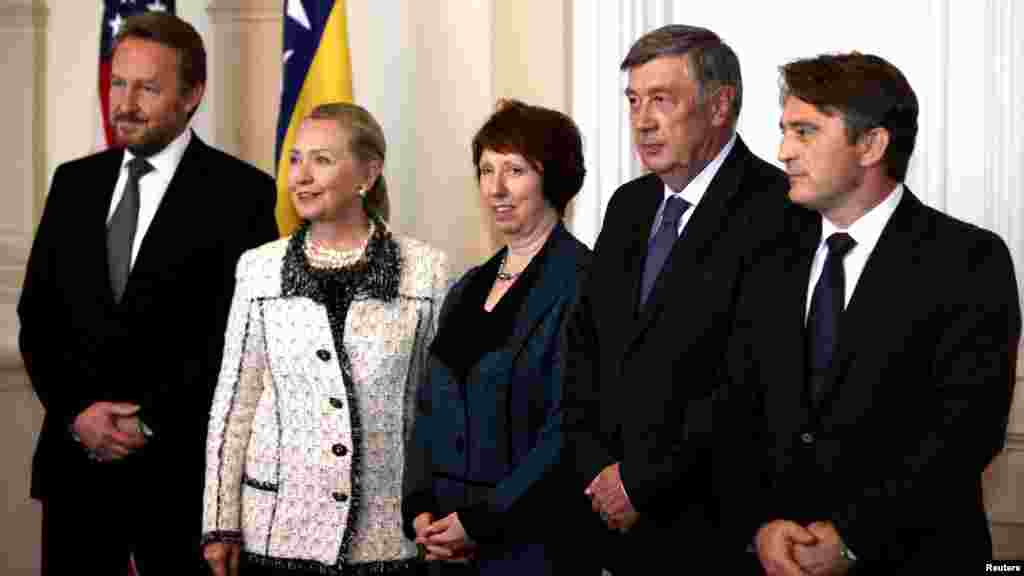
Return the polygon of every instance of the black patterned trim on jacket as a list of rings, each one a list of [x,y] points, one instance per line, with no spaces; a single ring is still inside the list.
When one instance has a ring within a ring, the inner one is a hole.
[[[305,221],[289,240],[282,266],[282,296],[287,297],[307,297],[326,308],[334,345],[345,383],[353,448],[351,459],[351,493],[349,497],[349,516],[341,543],[338,558],[339,566],[343,566],[355,536],[358,516],[362,503],[361,477],[363,429],[358,408],[359,399],[353,387],[350,358],[343,343],[345,322],[351,303],[358,299],[376,299],[389,302],[397,298],[402,262],[399,248],[384,222],[375,219],[373,232],[367,242],[364,256],[352,265],[338,268],[318,268],[311,266],[305,254],[305,244],[310,225]],[[281,560],[285,562],[310,562],[314,565],[321,565],[314,561]],[[342,572],[323,572],[333,574]]]

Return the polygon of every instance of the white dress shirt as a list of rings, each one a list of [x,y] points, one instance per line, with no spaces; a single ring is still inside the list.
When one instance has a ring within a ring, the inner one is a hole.
[[[140,201],[136,232],[133,242],[131,264],[133,266],[146,233],[152,222],[174,174],[192,137],[190,129],[186,129],[161,151],[147,159],[154,169],[139,179]],[[124,193],[128,177],[128,163],[136,156],[130,151],[125,149],[120,172],[111,201],[107,219],[108,225]]]
[[[649,241],[661,226],[664,209],[668,199],[672,196],[678,196],[685,200],[690,206],[680,218],[677,230],[677,236],[681,234],[700,201],[707,190],[712,180],[733,147],[736,139],[735,131],[726,144],[716,157],[691,181],[679,192],[674,191],[666,184],[664,188],[664,196],[656,214],[655,220],[649,235]]]
[[[834,232],[846,232],[857,242],[843,260],[845,283],[845,292],[844,309],[849,304],[862,272],[884,229],[902,198],[904,185],[898,184],[889,196],[858,219],[845,230],[839,228],[826,218],[822,217],[822,234],[813,261],[807,291],[805,307],[805,322],[809,313],[814,289],[821,274],[828,251],[826,241]]]

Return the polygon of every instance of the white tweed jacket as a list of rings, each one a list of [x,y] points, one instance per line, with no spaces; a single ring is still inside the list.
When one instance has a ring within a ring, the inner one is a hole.
[[[237,281],[226,334],[223,362],[211,410],[208,434],[202,541],[241,541],[249,559],[308,568],[337,566],[341,564],[408,559],[416,555],[415,545],[402,534],[400,504],[405,445],[411,434],[415,390],[426,364],[426,349],[434,334],[449,275],[446,255],[421,242],[385,233],[383,237],[397,249],[397,296],[387,300],[358,292],[344,314],[308,296],[282,291],[294,273],[294,243],[288,237],[244,253],[237,266]]]

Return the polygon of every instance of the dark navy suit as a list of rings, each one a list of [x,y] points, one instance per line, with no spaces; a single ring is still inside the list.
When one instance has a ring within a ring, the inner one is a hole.
[[[730,400],[717,406],[748,406],[747,411],[721,414],[734,431],[746,431],[748,442],[736,441],[731,458],[723,458],[718,472],[721,483],[736,482],[732,525],[739,527],[749,518],[744,541],[751,542],[758,527],[774,519],[833,522],[844,541],[858,557],[857,573],[966,573],[981,569],[993,550],[981,494],[981,471],[1003,447],[1014,379],[1014,359],[1021,328],[1020,306],[1012,262],[1005,243],[992,233],[928,208],[907,189],[869,258],[844,312],[831,377],[817,404],[808,398],[804,357],[806,295],[813,255],[822,234],[819,214],[793,207],[791,234],[779,248],[766,249],[742,287],[726,365]]]
[[[568,490],[558,470],[562,445],[561,422],[562,366],[560,341],[570,305],[575,301],[579,283],[589,260],[589,250],[559,224],[549,238],[536,276],[515,316],[512,333],[496,350],[487,352],[463,375],[442,358],[437,340],[432,348],[427,379],[420,388],[414,438],[408,459],[403,510],[408,534],[413,537],[412,520],[420,513],[430,511],[437,519],[457,510],[468,534],[481,545],[474,566],[482,574],[517,574],[585,573],[584,560],[576,549],[580,535],[571,532],[578,522],[589,520],[589,504],[580,490]],[[452,289],[441,312],[439,341],[467,289],[483,270],[493,270],[505,253],[503,249],[489,262],[466,273]],[[467,342],[480,335],[468,333],[456,335]]]

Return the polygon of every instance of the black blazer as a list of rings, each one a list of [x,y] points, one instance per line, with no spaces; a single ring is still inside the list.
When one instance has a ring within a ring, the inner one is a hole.
[[[634,558],[664,558],[666,546],[686,542],[689,555],[703,546],[696,539],[714,540],[708,529],[717,517],[710,499],[710,475],[699,468],[706,451],[687,441],[687,430],[693,419],[708,419],[707,400],[714,386],[734,308],[735,292],[754,247],[778,234],[788,185],[783,172],[753,155],[739,137],[718,171],[659,275],[646,307],[638,311],[638,295],[648,240],[657,210],[664,197],[664,183],[653,173],[625,184],[612,197],[595,250],[591,273],[569,324],[567,341],[566,406],[567,458],[573,458],[580,493],[605,466],[619,461],[624,487],[642,518],[627,537],[639,548],[635,553],[624,552],[620,541],[609,549]]]
[[[18,308],[20,323],[19,344],[31,382],[46,412],[32,467],[32,497],[41,498],[83,491],[83,483],[114,467],[91,464],[68,431],[76,415],[97,400],[140,403],[142,419],[156,432],[146,448],[116,466],[144,475],[133,481],[173,483],[191,498],[201,497],[206,422],[222,350],[226,318],[233,289],[235,264],[241,252],[277,237],[273,213],[275,190],[273,180],[262,172],[203,143],[194,133],[140,248],[120,304],[114,303],[108,277],[105,223],[124,152],[112,149],[58,166],[32,248]],[[188,503],[198,526],[200,509],[194,500]],[[177,492],[159,497],[176,498]]]
[[[567,317],[590,259],[590,251],[559,223],[548,239],[542,266],[515,317],[514,331],[497,351],[486,355],[461,379],[432,346],[426,379],[418,391],[414,436],[407,458],[402,508],[407,536],[414,538],[413,519],[422,512],[432,512],[437,519],[457,510],[469,535],[481,545],[477,564],[481,574],[505,574],[594,573],[598,571],[576,547],[580,540],[572,538],[562,540],[590,508],[582,494],[566,494],[558,469],[562,452],[562,375],[561,340]],[[439,337],[468,285],[484,266],[470,269],[450,290],[439,317]],[[491,261],[505,257],[504,248]]]
[[[750,542],[758,525],[779,517],[798,521],[831,520],[857,558],[861,573],[902,568],[936,567],[973,559],[973,571],[991,556],[991,540],[981,498],[981,472],[1003,446],[1014,379],[1014,359],[1021,327],[1017,287],[1008,249],[995,234],[954,219],[922,204],[907,188],[870,257],[843,315],[831,381],[817,406],[807,400],[804,333],[805,304],[812,257],[820,238],[820,215],[793,207],[794,234],[777,250],[765,255],[744,285],[734,334],[729,341],[728,372],[733,405],[746,394],[749,412],[724,415],[732,423],[748,422],[748,455],[735,459],[760,472],[722,475],[753,480],[752,497],[733,518],[740,525],[743,512],[756,511],[744,537]]]

